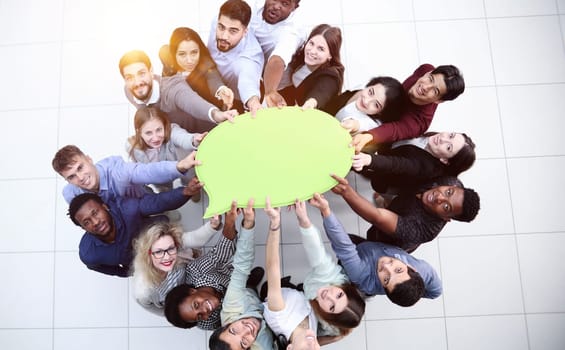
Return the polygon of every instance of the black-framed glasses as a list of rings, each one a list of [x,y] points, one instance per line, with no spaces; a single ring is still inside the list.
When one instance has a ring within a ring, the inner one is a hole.
[[[154,257],[158,259],[162,259],[165,255],[165,253],[169,255],[170,256],[176,255],[177,253],[177,247],[175,246],[173,246],[166,249],[165,250],[161,249],[154,251],[149,251],[150,254]]]

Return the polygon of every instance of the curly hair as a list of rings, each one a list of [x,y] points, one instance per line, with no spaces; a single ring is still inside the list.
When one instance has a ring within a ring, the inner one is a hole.
[[[171,236],[178,250],[182,245],[182,236],[183,232],[182,228],[178,225],[165,222],[156,222],[147,227],[133,242],[134,252],[133,268],[135,273],[142,275],[143,278],[150,283],[155,286],[162,282],[164,278],[160,271],[153,264],[150,252],[151,251],[151,247],[159,238],[166,236]],[[181,262],[181,259],[177,258],[175,262],[175,266]]]
[[[421,275],[417,272],[411,267],[407,265],[407,271],[410,279],[396,285],[392,291],[388,291],[385,287],[385,292],[388,298],[394,303],[400,306],[406,307],[414,305],[425,293],[425,285]]]
[[[70,218],[73,223],[78,226],[82,226],[76,219],[75,217],[77,213],[82,207],[86,203],[91,200],[96,202],[101,205],[105,205],[101,197],[96,194],[86,192],[88,193],[83,193],[78,195],[71,200],[68,210],[67,214]]]
[[[462,209],[462,213],[452,218],[458,221],[469,222],[473,221],[477,215],[480,208],[480,198],[477,192],[470,188],[464,188],[464,195]]]

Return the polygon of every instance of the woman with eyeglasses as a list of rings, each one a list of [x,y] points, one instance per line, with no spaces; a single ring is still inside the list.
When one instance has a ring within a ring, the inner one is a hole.
[[[183,233],[181,226],[164,222],[158,222],[148,227],[134,242],[135,257],[133,264],[133,293],[137,302],[150,311],[159,315],[163,315],[163,309],[167,293],[173,288],[185,282],[186,277],[185,266],[187,262],[197,257],[197,250],[193,249],[202,247],[221,227],[221,220],[219,216],[214,216],[211,220],[197,230]]]

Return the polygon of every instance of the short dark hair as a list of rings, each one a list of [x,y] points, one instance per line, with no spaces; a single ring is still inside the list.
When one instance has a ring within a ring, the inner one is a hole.
[[[460,72],[458,68],[452,65],[441,65],[434,69],[430,74],[442,74],[446,85],[446,92],[441,96],[440,100],[444,101],[453,100],[463,93],[465,89],[465,83],[463,77]]]
[[[477,215],[480,208],[480,198],[477,192],[470,188],[464,188],[464,195],[462,209],[462,213],[452,218],[458,221],[469,222],[473,221]]]
[[[230,323],[227,324],[215,330],[211,335],[209,339],[209,349],[212,350],[231,350],[229,344],[224,341],[220,339],[220,335],[232,324]]]
[[[406,307],[414,305],[425,293],[425,285],[423,280],[419,273],[415,271],[411,266],[407,266],[407,271],[410,279],[396,285],[392,291],[385,290],[387,297],[394,303],[400,306]]]
[[[251,16],[251,9],[249,5],[245,1],[241,0],[227,0],[220,8],[219,14],[218,18],[223,15],[229,18],[235,20],[239,20],[246,28],[250,22]]]
[[[133,50],[124,54],[121,58],[119,62],[119,69],[122,76],[124,76],[123,69],[126,66],[133,63],[144,63],[150,70],[152,66],[150,60],[146,53],[140,50]]]
[[[383,122],[389,122],[398,120],[400,116],[403,107],[405,103],[406,95],[402,85],[397,79],[387,76],[379,76],[371,79],[365,86],[368,87],[377,84],[383,85],[385,89],[385,95],[386,99],[384,107],[378,114],[370,115],[370,117],[377,118]]]
[[[191,295],[191,290],[194,286],[186,284],[182,284],[175,287],[168,292],[165,299],[165,304],[164,311],[166,318],[168,322],[177,327],[187,329],[192,328],[197,325],[197,322],[190,322],[186,321],[181,317],[179,309],[180,305],[184,302],[185,299]]]
[[[80,226],[82,225],[77,221],[75,217],[77,212],[81,209],[84,204],[89,201],[92,200],[102,205],[104,204],[102,198],[96,194],[92,193],[83,193],[78,195],[71,200],[67,214],[75,225]]]
[[[345,284],[339,285],[336,286],[342,289],[348,298],[348,303],[342,312],[338,313],[328,313],[321,309],[316,299],[310,300],[310,304],[319,318],[340,329],[340,333],[343,335],[348,334],[350,330],[358,326],[362,319],[365,312],[365,302],[355,286],[349,282]]]

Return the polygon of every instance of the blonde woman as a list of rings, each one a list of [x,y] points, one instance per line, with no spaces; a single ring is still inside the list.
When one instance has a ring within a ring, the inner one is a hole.
[[[166,295],[173,288],[185,282],[186,278],[185,266],[188,261],[196,257],[193,248],[198,248],[204,245],[221,227],[221,218],[217,216],[195,231],[183,233],[181,226],[164,222],[155,223],[147,228],[134,242],[135,256],[133,264],[133,290],[136,301],[151,312],[162,315]]]

